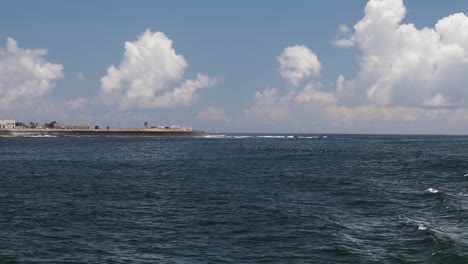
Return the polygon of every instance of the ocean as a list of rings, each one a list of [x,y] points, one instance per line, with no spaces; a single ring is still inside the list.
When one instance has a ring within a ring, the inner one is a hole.
[[[0,138],[0,263],[468,263],[468,136],[417,136],[341,135],[284,137],[276,135],[235,135],[200,138]]]

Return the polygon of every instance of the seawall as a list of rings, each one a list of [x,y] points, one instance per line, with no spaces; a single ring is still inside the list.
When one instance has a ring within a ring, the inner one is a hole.
[[[0,129],[0,137],[45,137],[49,136],[54,137],[195,137],[202,136],[206,133],[203,131],[192,130],[188,131],[179,129]]]

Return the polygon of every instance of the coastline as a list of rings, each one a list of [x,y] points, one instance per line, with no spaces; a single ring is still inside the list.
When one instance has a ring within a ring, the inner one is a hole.
[[[195,130],[172,129],[136,128],[127,128],[125,129],[0,129],[0,137],[197,137],[205,135],[205,131]]]

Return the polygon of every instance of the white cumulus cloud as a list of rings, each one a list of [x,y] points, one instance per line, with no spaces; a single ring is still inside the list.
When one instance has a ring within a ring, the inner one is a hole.
[[[309,82],[302,89],[299,82],[312,75],[317,77],[320,73],[321,65],[317,56],[310,51],[306,46],[295,46],[287,47],[277,58],[280,65],[280,75],[295,87],[287,89],[267,88],[254,94],[254,103],[251,107],[244,109],[244,116],[246,120],[260,123],[273,124],[277,122],[283,122],[288,119],[299,109],[304,109],[303,106],[310,105],[323,106],[336,103],[336,99],[333,93],[319,90],[324,86],[318,82]]]
[[[358,73],[356,77],[346,82],[340,93],[340,102],[358,105],[396,106],[415,107],[464,107],[468,106],[468,40],[468,17],[462,13],[455,14],[441,19],[437,23],[434,28],[425,28],[419,29],[409,23],[401,23],[407,12],[402,0],[370,0],[366,5],[364,17],[354,27],[354,31],[348,39],[344,40],[354,44],[360,50],[360,61]]]
[[[299,84],[303,80],[308,77],[313,76],[319,76],[321,69],[321,64],[318,58],[311,50],[304,46],[300,45],[297,45],[285,48],[283,52],[276,58],[280,64],[280,73],[281,77],[291,84],[295,86]]]
[[[338,39],[333,42],[333,46],[334,45],[338,47],[350,47],[354,46],[354,42],[352,40],[345,38],[340,38],[342,39]]]
[[[59,79],[63,78],[63,66],[60,64],[54,64],[45,60],[44,57],[47,53],[47,49],[23,49],[18,46],[16,41],[12,38],[8,37],[6,47],[0,49],[0,107],[3,108],[14,106],[19,106],[31,103],[32,100],[36,100],[50,91],[56,85],[55,81]]]
[[[195,79],[184,79],[184,74],[188,64],[182,55],[177,54],[172,45],[172,41],[163,32],[152,32],[149,28],[139,36],[137,40],[133,42],[127,41],[125,44],[125,50],[122,61],[118,67],[113,65],[109,67],[105,76],[101,78],[101,95],[103,99],[109,103],[118,105],[121,109],[136,108],[147,108],[170,107],[191,104],[196,96],[196,90],[207,87],[215,84],[219,80],[211,78],[207,75],[199,73]]]
[[[350,36],[350,30],[348,26],[343,24],[341,25],[340,25],[338,29],[338,33],[339,37],[338,37],[333,41],[332,42],[333,45],[339,47],[350,47],[354,46],[354,44],[352,36]]]

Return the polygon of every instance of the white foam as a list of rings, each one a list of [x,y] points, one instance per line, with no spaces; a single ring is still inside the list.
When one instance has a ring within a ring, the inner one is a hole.
[[[270,135],[266,135],[264,136],[256,136],[259,138],[285,138],[285,136],[276,136]]]
[[[468,173],[464,175],[464,177],[468,177]]]
[[[222,138],[223,139],[248,139],[252,138],[269,139],[318,139],[321,137],[317,136],[309,136],[289,135],[260,135],[256,136],[252,135],[231,135],[217,134],[213,134],[211,135],[206,135],[202,137],[207,138],[211,138],[218,139]],[[323,136],[324,139],[327,136]]]
[[[206,135],[203,137],[208,138],[226,138],[226,135]]]
[[[427,230],[427,226],[426,228],[425,226],[421,224],[421,225],[418,226],[418,230]]]
[[[437,193],[440,192],[436,189],[430,188],[425,191],[427,192],[433,193]]]
[[[46,135],[31,135],[33,136],[29,136],[27,137],[36,138],[45,138],[52,137],[56,137],[58,136]]]

